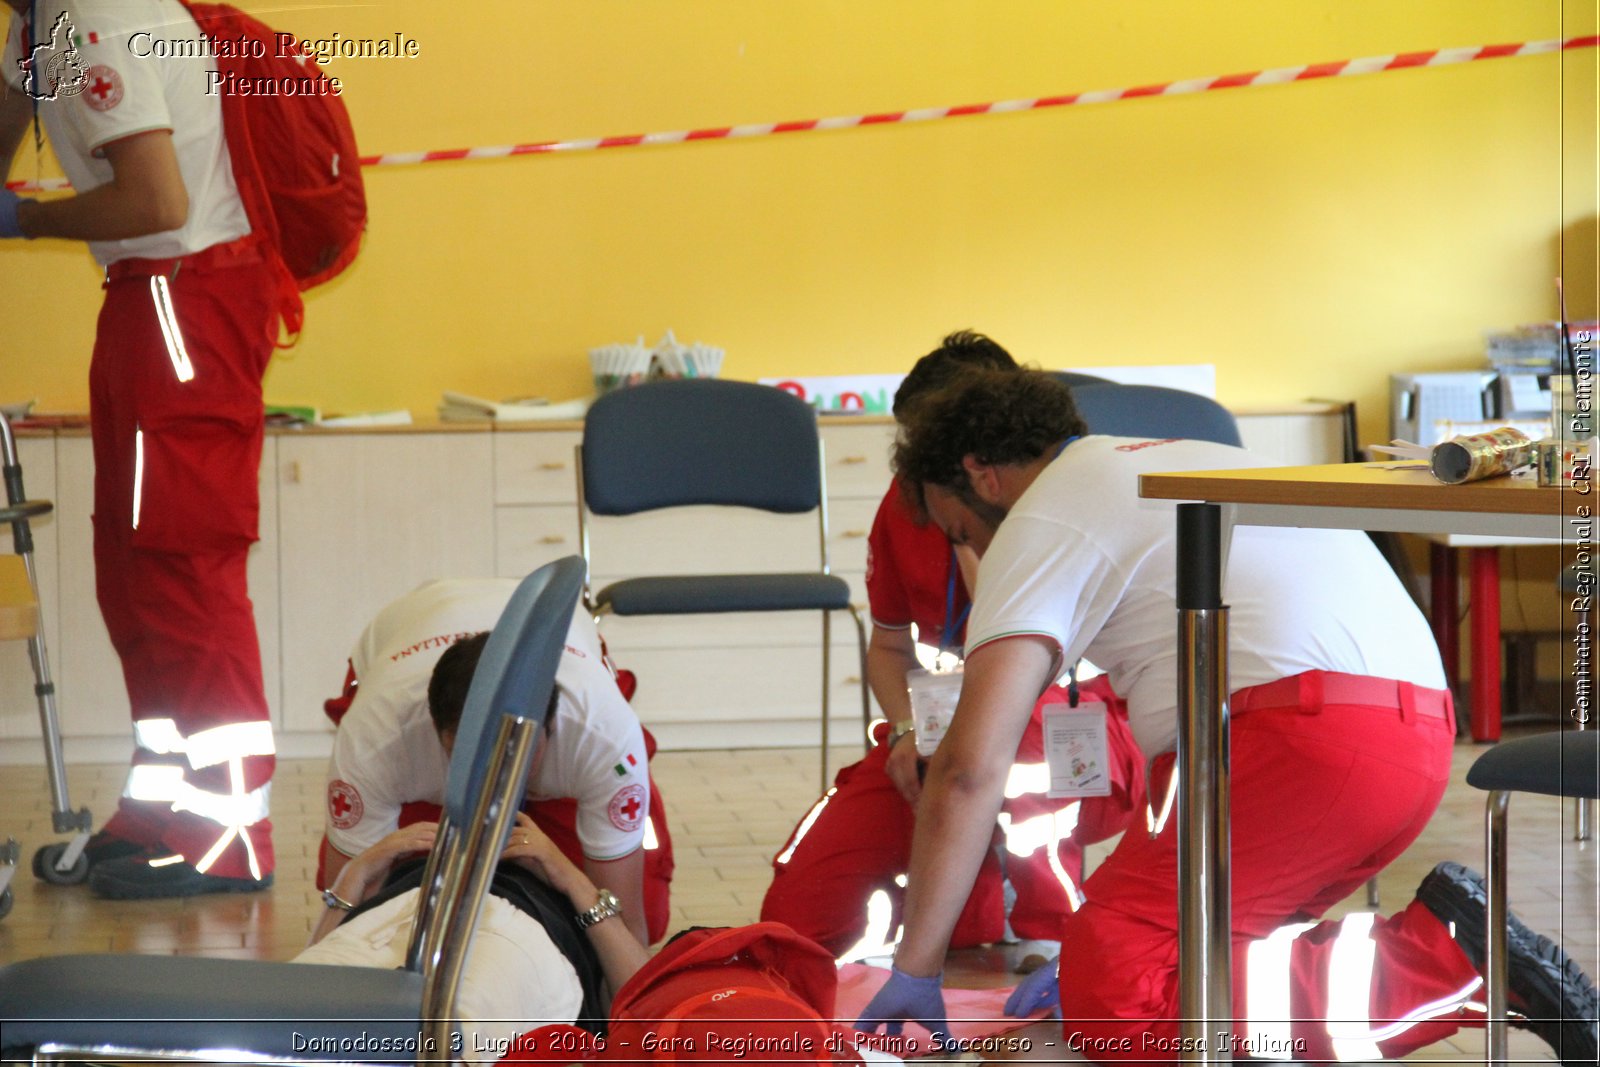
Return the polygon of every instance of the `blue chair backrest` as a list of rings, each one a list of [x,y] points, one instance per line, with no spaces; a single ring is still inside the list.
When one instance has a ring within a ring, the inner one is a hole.
[[[467,827],[476,798],[484,787],[500,719],[520,716],[542,725],[555,683],[556,672],[584,579],[584,565],[575,555],[545,565],[529,575],[519,584],[487,641],[467,696],[449,765],[444,806],[453,826]]]
[[[1063,384],[1075,389],[1083,386],[1105,384],[1114,384],[1108,379],[1094,375],[1071,371],[1056,370],[1047,372]]]
[[[1184,438],[1242,447],[1242,440],[1234,417],[1219,403],[1202,395],[1160,386],[1112,384],[1087,385],[1073,390],[1074,400],[1091,433],[1129,437]]]
[[[690,505],[733,505],[786,514],[806,513],[820,506],[821,472],[815,411],[797,397],[773,387],[715,379],[683,379],[652,382],[607,393],[593,404],[586,415],[582,448],[584,497],[588,509],[598,515],[628,515],[659,508]]]

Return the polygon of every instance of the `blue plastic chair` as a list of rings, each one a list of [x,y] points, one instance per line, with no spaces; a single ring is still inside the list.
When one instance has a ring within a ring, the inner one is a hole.
[[[1115,436],[1179,438],[1208,441],[1242,447],[1242,440],[1234,417],[1220,404],[1205,396],[1167,387],[1108,383],[1074,387],[1073,394],[1079,411],[1092,433]]]
[[[814,610],[822,613],[822,697],[821,738],[822,788],[828,788],[831,612],[848,611],[857,629],[864,745],[872,714],[866,680],[866,628],[845,580],[830,573],[824,465],[814,410],[791,394],[768,386],[714,379],[660,380],[606,394],[588,409],[577,465],[580,548],[592,571],[589,516],[629,516],[674,507],[701,505],[737,507],[791,515],[817,514],[820,552],[816,569],[783,573],[683,575],[627,578],[592,592],[587,602],[596,615],[641,616]]]
[[[490,636],[469,691],[448,770],[440,831],[424,872],[421,897],[404,970],[147,955],[79,955],[26,960],[0,969],[0,1035],[6,1059],[29,1052],[44,1060],[149,1056],[220,1061],[272,1058],[288,1061],[451,1060],[459,1057],[456,999],[467,952],[492,875],[519,806],[583,578],[582,560],[572,556],[544,566],[522,581]]]

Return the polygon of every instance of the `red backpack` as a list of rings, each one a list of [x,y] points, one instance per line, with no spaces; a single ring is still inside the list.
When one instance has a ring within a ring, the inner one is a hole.
[[[330,91],[318,63],[290,35],[280,33],[228,4],[184,2],[204,35],[217,43],[223,122],[235,180],[253,232],[263,236],[283,268],[278,311],[290,335],[297,335],[303,323],[303,305],[298,292],[326,282],[342,272],[354,258],[367,220],[366,198],[353,128],[342,99]],[[322,91],[260,94],[241,92],[229,87],[266,85],[320,86]]]
[[[521,1036],[501,1062],[546,1063],[699,1063],[725,1061],[749,1063],[803,1062],[841,1067],[861,1064],[854,1032],[833,1022],[838,971],[830,953],[782,923],[762,922],[737,928],[696,928],[675,937],[617,991],[611,1007],[609,1033],[600,1043],[565,1026],[542,1027]]]

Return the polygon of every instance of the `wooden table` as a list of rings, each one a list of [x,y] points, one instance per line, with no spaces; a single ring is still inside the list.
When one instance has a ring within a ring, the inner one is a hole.
[[[1575,489],[1538,488],[1531,479],[1499,478],[1453,486],[1439,484],[1425,471],[1376,463],[1152,474],[1140,477],[1141,497],[1194,502],[1178,506],[1178,602],[1180,650],[1178,762],[1181,782],[1178,833],[1180,985],[1184,1037],[1197,1039],[1201,1062],[1230,1062],[1231,1053],[1204,1039],[1234,1017],[1231,993],[1231,882],[1229,868],[1227,610],[1220,597],[1231,528],[1234,524],[1546,538],[1558,539],[1584,517],[1594,498]],[[1490,1046],[1504,1048],[1504,994],[1489,998]],[[1491,939],[1490,967],[1497,965]]]

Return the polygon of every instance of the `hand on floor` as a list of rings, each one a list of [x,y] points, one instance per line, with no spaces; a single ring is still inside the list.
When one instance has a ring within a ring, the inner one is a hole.
[[[1004,1010],[1006,1015],[1018,1018],[1028,1017],[1041,1010],[1049,1008],[1051,1017],[1061,1018],[1059,975],[1059,955],[1036,969],[1019,983],[1005,1003]]]
[[[873,1034],[882,1025],[888,1035],[900,1035],[905,1020],[916,1021],[931,1032],[937,1045],[949,1040],[949,1030],[942,988],[942,977],[938,975],[923,977],[909,975],[892,967],[890,977],[868,1004],[855,1025],[857,1030]]]

